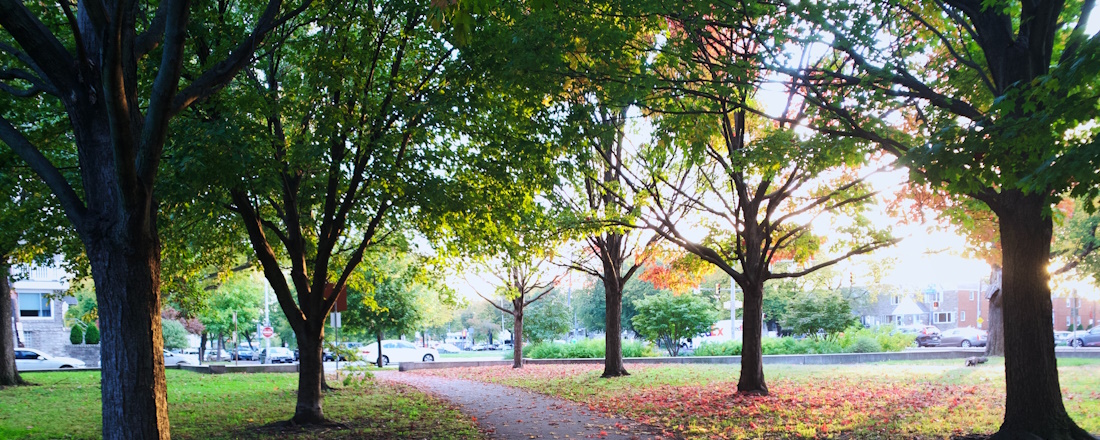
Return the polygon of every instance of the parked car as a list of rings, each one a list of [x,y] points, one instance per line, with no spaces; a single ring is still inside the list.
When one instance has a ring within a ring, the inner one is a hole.
[[[49,370],[55,369],[82,368],[86,366],[86,362],[77,359],[66,357],[57,357],[46,354],[38,350],[25,348],[17,348],[15,351],[15,361],[17,370],[22,371]]]
[[[341,361],[348,361],[350,356],[358,351],[362,344],[363,343],[352,341],[346,341],[326,348],[323,353],[323,361],[334,361],[337,357],[336,352],[340,352],[339,359]]]
[[[1100,327],[1094,327],[1086,332],[1078,331],[1072,337],[1071,345],[1078,347],[1093,347],[1100,346]]]
[[[973,346],[982,347],[987,346],[988,340],[988,332],[970,327],[964,327],[962,328],[956,328],[947,330],[941,333],[939,346],[948,346],[971,347]]]
[[[240,347],[234,352],[230,353],[231,358],[235,356],[235,360],[249,360],[247,361],[255,360],[256,354],[252,349],[245,347]]]
[[[929,325],[916,324],[908,326],[899,326],[894,331],[907,334],[913,334],[915,338],[915,342],[918,347],[932,347],[940,345],[941,333],[937,327]]]
[[[486,344],[477,343],[479,344],[475,344],[468,350],[473,351],[484,351],[489,350],[489,346]]]
[[[294,363],[294,356],[290,349],[283,347],[273,347],[269,348],[261,349],[259,359],[261,363]]]
[[[391,362],[432,362],[439,358],[438,351],[434,349],[419,347],[409,342],[400,340],[383,340],[381,343],[381,350],[378,343],[366,345],[359,348],[359,355],[360,359],[368,362],[377,363],[380,351],[381,352],[382,365],[387,365]]]
[[[447,343],[443,343],[436,347],[437,351],[444,353],[457,353],[462,352],[460,348],[452,344]]]
[[[232,360],[231,354],[223,350],[213,348],[211,349],[207,349],[204,356],[206,361]]]
[[[163,353],[165,364],[165,366],[184,365],[198,365],[199,363],[197,356],[180,353],[164,350]]]
[[[1070,345],[1073,336],[1073,332],[1067,331],[1055,331],[1054,334],[1055,346],[1066,346]]]

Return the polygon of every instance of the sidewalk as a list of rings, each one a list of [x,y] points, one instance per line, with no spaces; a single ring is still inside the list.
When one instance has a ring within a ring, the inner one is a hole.
[[[662,436],[658,429],[626,419],[605,415],[576,403],[501,385],[390,371],[375,371],[376,379],[408,384],[459,406],[464,413],[474,419],[489,437],[495,439],[604,439],[619,440],[677,438],[669,435]]]

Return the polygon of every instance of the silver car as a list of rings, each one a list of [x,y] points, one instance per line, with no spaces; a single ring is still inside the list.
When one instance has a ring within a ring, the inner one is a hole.
[[[941,333],[940,346],[979,347],[983,347],[987,345],[988,341],[988,332],[970,327],[963,327],[946,330]]]
[[[15,349],[15,360],[17,370],[22,371],[51,370],[57,369],[80,368],[86,367],[86,363],[78,359],[66,357],[59,357],[51,356],[35,349],[21,348]]]

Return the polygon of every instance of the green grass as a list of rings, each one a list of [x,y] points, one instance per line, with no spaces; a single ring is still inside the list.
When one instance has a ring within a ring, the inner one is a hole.
[[[584,403],[592,407],[664,428],[668,434],[694,438],[828,438],[879,439],[883,438],[936,439],[965,434],[990,434],[1000,426],[1004,411],[1004,381],[1003,358],[993,358],[985,366],[966,368],[961,360],[949,360],[825,366],[799,365],[769,365],[764,368],[771,395],[766,397],[736,395],[739,365],[627,365],[630,376],[611,380],[599,378],[603,366],[578,365],[528,366],[521,370],[493,367],[452,369],[417,372],[507,384]],[[1059,372],[1065,407],[1076,422],[1089,432],[1100,433],[1100,360],[1060,360]]]
[[[176,370],[167,370],[169,413],[172,437],[176,439],[260,438],[329,439],[341,438],[356,439],[421,438],[459,439],[482,438],[473,422],[449,405],[404,386],[367,380],[353,381],[340,389],[326,394],[323,403],[326,417],[344,427],[288,430],[271,428],[267,425],[290,419],[295,405],[298,374],[240,374],[206,375]],[[101,421],[99,372],[72,373],[23,373],[23,377],[37,386],[13,387],[0,390],[0,438],[52,439],[57,438],[99,438]],[[330,380],[332,386],[342,386],[334,380]]]

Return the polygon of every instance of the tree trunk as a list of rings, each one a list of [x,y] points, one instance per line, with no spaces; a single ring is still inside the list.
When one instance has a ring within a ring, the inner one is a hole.
[[[376,335],[377,346],[379,351],[377,359],[376,364],[378,368],[383,368],[382,355],[383,355],[381,342],[383,336],[382,332],[378,331]]]
[[[208,340],[208,335],[205,331],[201,333],[199,351],[198,355],[199,359],[200,366],[204,360],[206,347]]]
[[[102,391],[102,433],[104,439],[170,439],[160,311],[160,250],[154,224],[143,224],[151,230],[117,232],[105,230],[82,235],[94,278],[101,329]],[[124,237],[112,239],[111,235]]]
[[[990,288],[990,293],[987,297],[989,301],[988,332],[988,338],[986,350],[986,356],[1004,356],[1005,351],[1003,305],[1002,278],[1003,275],[1001,266],[994,266],[992,270]]]
[[[767,395],[768,391],[765,381],[762,365],[762,325],[763,287],[752,283],[748,285],[742,285],[744,296],[743,337],[740,378],[738,384],[738,392],[746,394]]]
[[[514,310],[513,311],[514,322],[513,333],[513,368],[516,369],[522,368],[523,364],[523,354],[522,350],[523,342],[523,296],[513,301]]]
[[[998,215],[1003,255],[1003,297],[1005,349],[1006,401],[1004,422],[994,439],[1031,438],[1056,439],[1093,438],[1077,426],[1064,409],[1059,382],[1052,330],[1052,308],[1047,269],[1052,233],[1052,220],[1043,212],[1047,207],[1045,195],[1024,195],[1012,190],[999,193],[999,205],[993,209]]]
[[[10,274],[10,266],[7,256],[0,256],[0,387],[26,384],[19,375],[15,362],[14,349],[13,313],[14,308],[11,297]]]
[[[311,323],[306,323],[304,334],[296,335],[299,351],[299,381],[295,413],[291,422],[298,425],[325,423],[322,405],[322,392],[324,377],[324,370],[322,352],[323,326],[316,326]]]
[[[618,277],[608,271],[608,266],[605,262],[604,279],[606,311],[605,334],[605,368],[601,377],[607,378],[630,375],[625,369],[622,352],[622,326],[621,322],[622,310],[622,284],[618,282]]]

